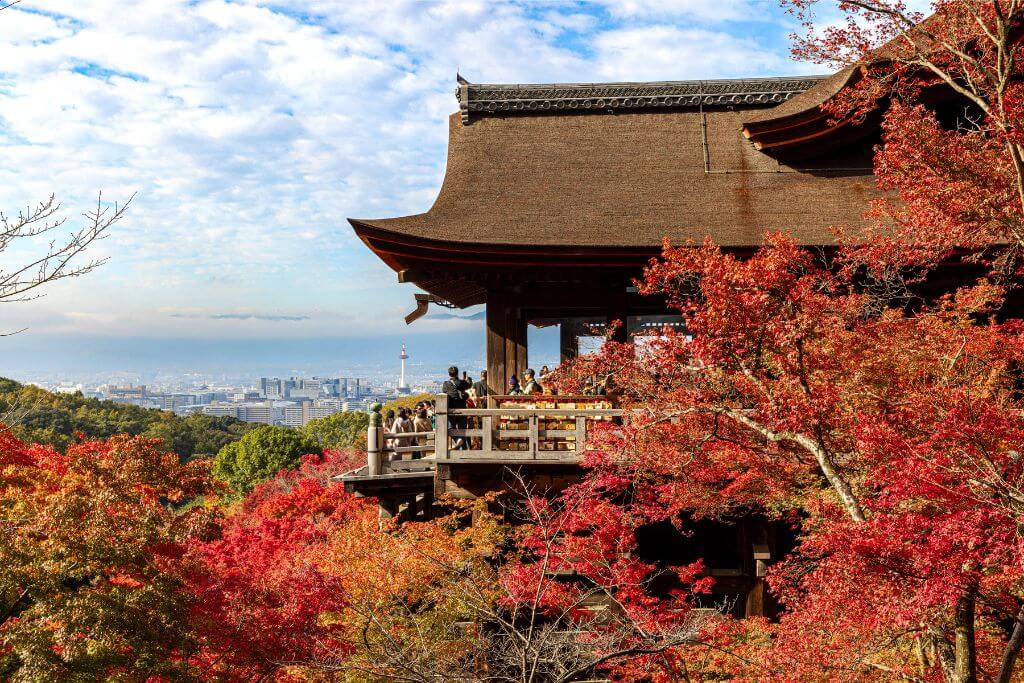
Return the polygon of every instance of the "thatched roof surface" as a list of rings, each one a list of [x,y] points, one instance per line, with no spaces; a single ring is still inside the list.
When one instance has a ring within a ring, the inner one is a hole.
[[[665,111],[649,110],[612,113],[483,116],[463,125],[458,113],[451,116],[447,172],[439,196],[428,212],[399,218],[352,221],[355,226],[433,242],[546,247],[657,247],[665,236],[677,243],[709,236],[724,247],[758,246],[767,231],[790,231],[801,244],[832,245],[831,225],[859,227],[866,202],[874,193],[869,158],[831,154],[816,158],[815,168],[788,166],[756,150],[741,130],[751,110]]]

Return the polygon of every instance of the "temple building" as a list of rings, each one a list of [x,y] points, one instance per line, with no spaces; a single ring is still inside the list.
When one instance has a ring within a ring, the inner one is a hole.
[[[767,232],[788,231],[801,245],[833,246],[832,226],[859,227],[866,203],[873,194],[872,147],[878,136],[877,120],[833,122],[821,106],[859,75],[849,68],[833,76],[640,83],[521,85],[476,85],[459,78],[457,93],[459,111],[450,116],[447,170],[436,203],[425,213],[394,218],[349,220],[364,243],[396,272],[398,281],[419,287],[419,315],[432,302],[459,308],[486,303],[488,375],[492,388],[500,393],[510,375],[522,372],[528,363],[527,326],[560,324],[563,359],[576,353],[578,336],[592,325],[620,319],[623,335],[670,314],[662,302],[638,296],[630,284],[668,238],[674,245],[711,239],[722,247],[741,252],[756,249]]]
[[[396,273],[398,281],[419,288],[409,322],[424,314],[431,304],[455,307],[486,305],[486,355],[490,392],[501,395],[510,376],[528,368],[527,325],[560,325],[562,359],[576,355],[580,336],[617,320],[620,339],[642,328],[679,321],[663,300],[639,295],[632,283],[667,240],[676,245],[710,240],[738,254],[753,253],[768,232],[789,232],[799,244],[834,249],[833,226],[860,230],[866,204],[876,194],[871,156],[879,135],[878,116],[834,121],[823,105],[860,76],[849,68],[832,76],[639,83],[520,85],[457,84],[458,111],[450,117],[447,171],[436,202],[425,213],[394,218],[349,219],[360,239]],[[428,517],[438,496],[472,497],[507,488],[509,476],[553,492],[579,479],[590,424],[621,418],[622,409],[594,397],[489,397],[486,406],[469,409],[453,408],[439,395],[436,432],[394,438],[370,427],[367,465],[342,477],[348,491],[377,498],[383,516]],[[712,525],[689,538],[673,538],[672,524],[645,530],[640,550],[664,565],[684,564],[703,556],[716,582],[716,596],[740,615],[770,615],[773,611],[763,581],[767,565],[789,552],[787,531],[754,514],[733,523]]]

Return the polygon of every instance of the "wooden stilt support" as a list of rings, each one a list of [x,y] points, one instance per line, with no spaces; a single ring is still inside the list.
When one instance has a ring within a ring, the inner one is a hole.
[[[527,331],[528,323],[521,308],[517,307],[501,292],[494,291],[488,294],[486,315],[487,325],[487,365],[489,386],[494,394],[501,395],[507,393],[509,379],[512,374],[519,376],[527,369],[528,357]]]
[[[579,326],[575,321],[569,320],[564,320],[559,324],[560,350],[560,358],[562,363],[578,356],[578,344]]]
[[[500,293],[490,292],[486,306],[486,357],[489,388],[494,394],[501,395],[505,394],[509,377],[506,361],[507,315],[507,307],[505,299]]]
[[[424,521],[428,521],[433,518],[433,506],[434,498],[433,491],[429,491],[422,494],[420,502],[420,516]]]
[[[392,499],[386,499],[382,498],[378,500],[378,524],[381,529],[387,526],[396,515],[398,510],[398,505],[396,500]]]
[[[618,342],[626,342],[628,339],[628,320],[627,299],[625,285],[621,283],[617,283],[608,293],[608,303],[606,321],[609,326],[613,323],[618,322],[619,324],[614,333],[612,340]]]

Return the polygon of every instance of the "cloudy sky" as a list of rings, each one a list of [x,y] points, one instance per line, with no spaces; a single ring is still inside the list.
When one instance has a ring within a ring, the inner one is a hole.
[[[112,201],[138,193],[129,215],[98,251],[112,262],[87,278],[64,283],[35,303],[5,306],[2,319],[5,328],[30,327],[28,334],[73,340],[76,335],[211,339],[336,337],[400,334],[414,293],[352,237],[344,218],[397,216],[427,209],[445,172],[446,116],[458,107],[453,95],[457,70],[474,82],[535,82],[710,78],[817,73],[821,68],[791,62],[788,52],[793,23],[773,2],[756,0],[605,0],[589,2],[346,0],[25,0],[0,14],[0,205],[9,213],[56,192],[74,221],[101,190]],[[462,322],[423,320],[423,330]],[[2,265],[20,254],[0,255]]]

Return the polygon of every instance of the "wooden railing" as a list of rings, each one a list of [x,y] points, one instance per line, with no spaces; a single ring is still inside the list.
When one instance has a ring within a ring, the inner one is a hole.
[[[595,423],[616,421],[623,414],[605,399],[593,396],[553,396],[545,395],[488,397],[486,408],[449,408],[447,395],[435,396],[435,431],[429,432],[387,434],[371,425],[368,436],[368,474],[372,476],[393,472],[423,469],[415,458],[436,462],[469,462],[494,463],[532,461],[557,462],[574,462],[579,460],[587,449],[588,433]],[[426,436],[424,444],[410,442]]]

